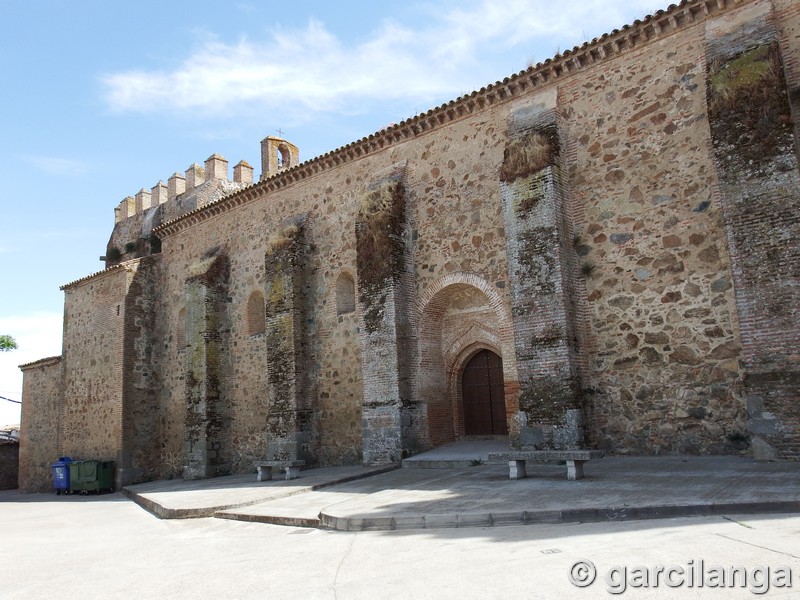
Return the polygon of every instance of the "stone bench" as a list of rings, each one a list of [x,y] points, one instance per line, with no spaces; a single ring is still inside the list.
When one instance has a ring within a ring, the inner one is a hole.
[[[285,472],[285,480],[295,479],[299,477],[300,468],[305,465],[305,461],[301,460],[265,460],[254,462],[257,469],[257,482],[272,480],[272,471],[273,467],[282,468]]]
[[[543,450],[539,451],[513,451],[502,453],[489,453],[489,462],[508,460],[510,479],[521,479],[527,476],[525,464],[529,462],[547,463],[565,461],[567,468],[567,480],[576,480],[584,477],[583,464],[589,460],[604,458],[605,452],[597,450]]]

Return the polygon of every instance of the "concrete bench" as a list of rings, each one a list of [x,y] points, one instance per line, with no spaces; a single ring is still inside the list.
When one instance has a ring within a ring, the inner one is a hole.
[[[512,451],[504,453],[489,453],[489,462],[508,460],[510,479],[519,479],[527,477],[525,462],[534,462],[545,463],[565,461],[567,468],[567,480],[576,480],[584,477],[583,464],[589,460],[604,458],[605,452],[597,450],[544,450],[540,451]]]
[[[300,468],[305,465],[305,461],[301,460],[265,460],[254,462],[257,469],[257,482],[272,480],[272,471],[273,467],[282,468],[285,472],[285,480],[295,479],[299,477]]]

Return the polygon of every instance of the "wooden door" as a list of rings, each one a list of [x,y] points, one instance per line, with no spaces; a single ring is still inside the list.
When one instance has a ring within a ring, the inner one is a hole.
[[[502,360],[498,355],[488,350],[481,350],[469,362],[466,366],[462,377],[462,390],[464,417],[465,435],[508,435],[508,430],[505,411]]]

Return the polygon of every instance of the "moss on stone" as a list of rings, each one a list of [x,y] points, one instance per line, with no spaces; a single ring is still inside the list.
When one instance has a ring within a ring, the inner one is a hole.
[[[503,162],[500,171],[500,180],[508,184],[516,180],[533,174],[552,164],[559,151],[558,138],[556,128],[552,127],[541,131],[534,131],[521,137],[510,140],[505,149]]]
[[[758,46],[725,61],[715,61],[710,64],[707,72],[709,120],[711,124],[717,157],[725,166],[728,173],[736,176],[763,169],[776,157],[791,149],[793,138],[793,123],[779,46],[775,43]]]
[[[521,387],[520,396],[520,409],[527,414],[528,423],[545,423],[556,424],[562,419],[567,409],[578,408],[579,400],[571,382],[567,380],[547,376],[533,379]]]
[[[404,243],[403,236],[405,220],[404,188],[400,180],[389,180],[367,191],[360,203],[356,230],[357,238],[357,254],[359,285],[359,298],[364,308],[364,320],[368,332],[374,332],[378,327],[384,313],[383,307],[386,300],[386,287],[399,279],[404,267]]]
[[[294,223],[280,228],[272,233],[269,238],[267,244],[267,253],[274,253],[289,246],[298,236],[300,232],[300,227]]]
[[[274,314],[283,310],[286,297],[285,283],[283,274],[279,272],[273,276],[268,285],[268,290],[267,301],[269,305],[268,314]]]

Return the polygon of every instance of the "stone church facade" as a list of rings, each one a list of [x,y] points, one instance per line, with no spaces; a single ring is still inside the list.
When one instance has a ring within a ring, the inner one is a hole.
[[[237,164],[229,181],[227,160],[217,155],[119,204],[102,271],[66,285],[63,354],[25,365],[19,487],[32,491],[49,488],[51,462],[60,455],[117,461],[117,485],[161,478],[196,478],[251,471],[257,458],[300,458],[309,465],[382,464],[469,436],[508,436],[510,446],[526,448],[596,447],[618,454],[745,454],[759,458],[796,459],[800,456],[800,181],[797,162],[800,101],[800,4],[793,0],[688,0],[491,85],[302,164],[296,147],[281,138],[262,141],[262,173],[257,183],[247,162]]]

